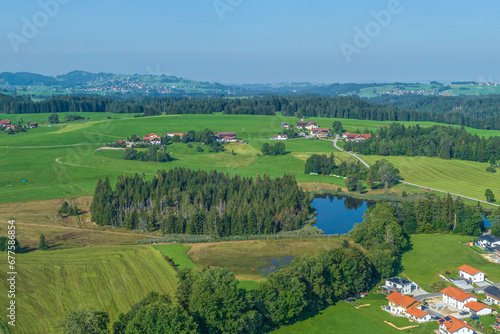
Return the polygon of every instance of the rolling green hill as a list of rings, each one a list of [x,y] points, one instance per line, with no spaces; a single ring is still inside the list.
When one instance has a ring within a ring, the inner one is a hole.
[[[314,153],[330,154],[334,149],[331,142],[319,140],[296,139],[285,142],[289,154],[277,157],[269,156],[259,156],[261,146],[273,135],[281,132],[280,122],[296,123],[298,117],[237,115],[180,115],[132,118],[119,114],[112,114],[120,119],[108,119],[104,115],[88,113],[89,120],[78,121],[51,127],[44,126],[14,135],[0,134],[0,202],[10,202],[92,195],[98,178],[110,177],[112,181],[124,173],[155,174],[157,170],[179,167],[210,169],[252,177],[258,174],[268,174],[273,177],[281,176],[286,173],[293,173],[299,182],[312,182],[344,186],[342,179],[326,176],[304,175],[305,160]],[[227,153],[196,152],[196,144],[190,149],[186,144],[176,143],[166,147],[176,161],[168,163],[157,163],[121,160],[122,154],[119,150],[96,150],[105,143],[123,139],[133,134],[141,137],[152,132],[163,134],[168,131],[183,132],[190,130],[201,130],[207,128],[216,131],[236,131],[239,137],[250,144],[226,144]],[[407,180],[430,187],[483,198],[485,186],[491,186],[491,180],[499,176],[484,172],[486,165],[461,161],[452,161],[429,158],[388,157],[401,171]],[[368,129],[374,130],[389,123],[373,121],[341,120],[346,130],[351,131]],[[466,129],[480,135],[499,135],[500,131]],[[330,127],[335,119],[309,118],[318,121],[319,126]],[[28,118],[35,115],[8,115],[8,119]],[[422,122],[421,126],[432,126],[436,123]],[[456,180],[452,175],[456,172],[462,177]],[[38,114],[39,120],[49,115]],[[366,157],[370,161],[380,157]]]

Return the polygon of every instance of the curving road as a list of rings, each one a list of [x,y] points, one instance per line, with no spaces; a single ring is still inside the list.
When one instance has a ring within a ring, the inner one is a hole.
[[[453,193],[446,191],[435,189],[420,185],[411,183],[401,180],[399,180],[400,183],[425,189],[426,190],[434,191],[452,195],[455,196],[464,198],[494,206],[498,207],[500,206],[499,204],[495,204],[482,200],[462,195]],[[339,147],[337,144],[339,137],[340,136],[336,135],[332,142],[333,142],[334,147],[340,151],[350,155],[357,159],[368,168],[370,168],[370,165],[360,158],[357,154],[350,152],[348,152]]]

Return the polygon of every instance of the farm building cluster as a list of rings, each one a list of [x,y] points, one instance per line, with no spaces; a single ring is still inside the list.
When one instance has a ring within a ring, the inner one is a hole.
[[[38,123],[32,123],[24,124],[24,125],[20,123],[16,125],[17,124],[13,124],[11,120],[0,120],[0,131],[4,131],[8,133],[9,134],[14,134],[18,132],[25,132],[27,128],[28,129],[38,128]]]
[[[318,127],[317,122],[313,121],[306,121],[302,120],[297,122],[296,129],[301,131],[297,134],[298,137],[313,138],[315,137],[320,138],[327,138],[330,134],[330,128],[324,128]],[[269,139],[274,140],[286,140],[290,139],[287,134],[278,134]],[[292,127],[288,123],[280,122],[280,127],[284,129],[291,129]]]
[[[492,282],[487,279],[485,273],[470,266],[464,265],[459,267],[455,278],[441,276],[442,278],[455,286],[448,286],[437,293],[429,293],[421,289],[416,283],[400,277],[393,277],[385,280],[385,284],[381,287],[383,292],[387,294],[388,305],[381,307],[395,317],[407,317],[411,322],[422,323],[436,320],[440,327],[435,333],[446,334],[471,334],[480,333],[468,323],[468,319],[477,319],[483,316],[497,313],[495,306],[500,306],[500,289]],[[500,324],[500,319],[493,327],[498,328]],[[485,297],[478,297],[481,293]]]
[[[161,145],[164,141],[162,140],[162,136],[158,135],[154,133],[149,133],[142,137],[142,142],[139,137],[138,139],[133,141],[131,140],[119,140],[114,143],[115,146],[122,146],[131,147],[136,145],[145,144]],[[216,132],[215,135],[217,142],[222,143],[232,143],[241,141],[237,137],[237,133],[233,131],[228,132]],[[177,136],[181,139],[187,134],[185,133],[167,132],[165,136],[171,139]]]

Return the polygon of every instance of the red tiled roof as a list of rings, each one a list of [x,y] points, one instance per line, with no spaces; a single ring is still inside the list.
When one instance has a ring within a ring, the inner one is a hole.
[[[465,303],[465,308],[466,307],[472,310],[477,312],[485,308],[488,308],[493,310],[494,309],[482,303],[475,301],[471,301],[466,304]]]
[[[143,140],[145,141],[160,140],[161,142],[161,137],[156,137],[157,136],[153,137],[143,137]]]
[[[352,134],[348,132],[346,132],[342,134],[344,135],[342,136],[346,136],[347,139],[351,140],[355,139],[360,138],[368,139],[371,138],[371,134]]]
[[[9,120],[3,120],[5,121],[0,121],[0,125],[10,125],[11,123],[11,121]]]
[[[482,272],[474,268],[467,265],[464,265],[458,268],[458,269],[473,276],[477,274]]]
[[[440,291],[442,293],[454,299],[459,301],[463,301],[467,299],[472,297],[477,299],[474,295],[467,293],[459,289],[452,287],[448,287]]]
[[[399,292],[394,292],[385,298],[393,302],[397,305],[400,305],[406,308],[410,307],[413,303],[418,302],[417,300],[409,296],[405,295],[403,295]]]
[[[424,316],[428,315],[428,313],[424,311],[414,307],[411,307],[407,309],[406,308],[405,313],[407,313],[418,318],[419,319],[423,318]]]
[[[468,325],[463,321],[452,316],[448,316],[446,317],[441,319],[437,321],[440,325],[444,325],[447,331],[452,334],[461,329],[465,327],[474,331],[474,329]]]

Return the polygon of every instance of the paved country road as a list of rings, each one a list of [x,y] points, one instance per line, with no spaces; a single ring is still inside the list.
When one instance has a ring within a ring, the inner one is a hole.
[[[447,194],[449,193],[451,195],[468,199],[494,206],[499,207],[500,205],[491,203],[486,201],[458,194],[453,193],[446,191],[435,189],[420,185],[412,183],[407,182],[402,180],[399,180],[400,183],[425,189],[428,190],[439,192]],[[357,154],[350,152],[348,152],[339,147],[337,144],[339,137],[340,136],[336,135],[334,140],[332,141],[335,148],[356,158],[368,168],[370,168],[370,165],[360,158]]]

